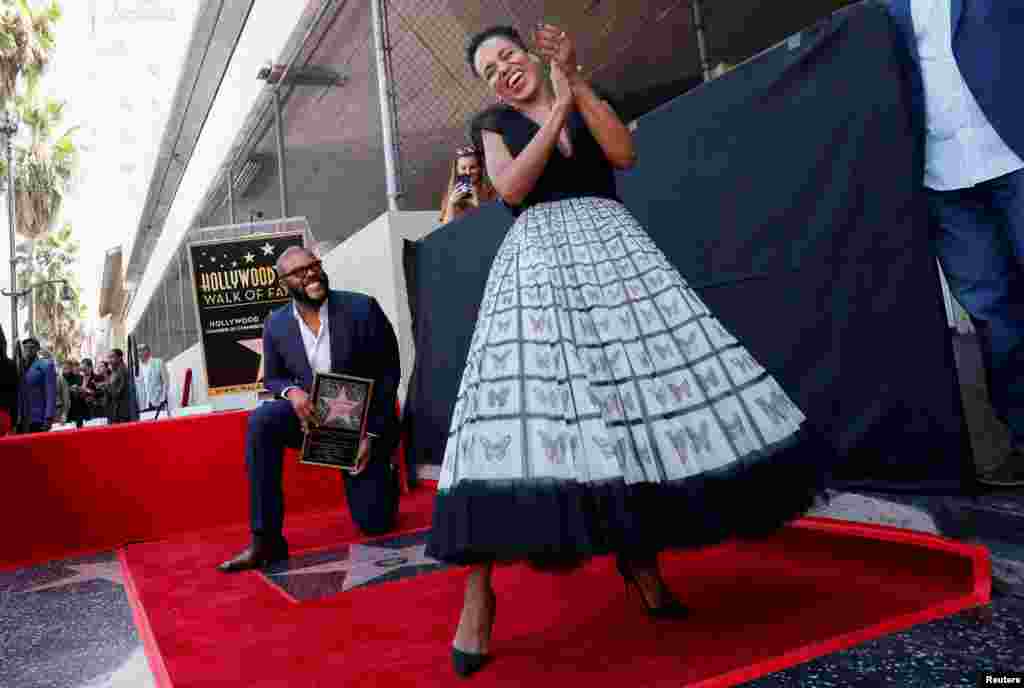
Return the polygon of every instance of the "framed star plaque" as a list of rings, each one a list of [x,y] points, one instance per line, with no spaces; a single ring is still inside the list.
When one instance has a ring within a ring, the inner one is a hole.
[[[316,421],[306,432],[302,448],[300,463],[350,470],[355,469],[359,444],[365,432],[374,383],[372,379],[326,372],[315,372],[311,397]]]

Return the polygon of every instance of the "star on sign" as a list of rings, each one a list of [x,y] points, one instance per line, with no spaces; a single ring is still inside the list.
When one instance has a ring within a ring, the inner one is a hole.
[[[263,348],[262,338],[251,338],[253,339],[239,340],[237,343],[247,349],[260,356],[259,368],[255,382],[260,382],[263,378],[264,369]]]
[[[123,579],[119,562],[115,560],[101,562],[77,564],[68,567],[76,572],[73,576],[30,588],[22,592],[36,592],[101,579],[123,586]]]
[[[345,419],[353,417],[358,417],[361,413],[363,402],[351,400],[347,394],[346,388],[342,387],[337,397],[327,400],[327,414],[323,421],[326,424],[335,418],[340,418]]]
[[[232,265],[233,268],[237,268],[238,266],[238,262],[233,260]]]
[[[255,255],[250,252],[243,256],[245,260],[246,263],[252,263],[254,259]]]
[[[260,247],[264,254],[265,255],[273,255],[274,247],[268,242],[261,247]]]
[[[389,574],[403,567],[438,564],[438,561],[425,555],[426,543],[419,544],[397,549],[358,544],[350,545],[348,558],[311,565],[307,567],[291,569],[276,575],[292,576],[342,572],[348,572],[341,591],[347,591]]]

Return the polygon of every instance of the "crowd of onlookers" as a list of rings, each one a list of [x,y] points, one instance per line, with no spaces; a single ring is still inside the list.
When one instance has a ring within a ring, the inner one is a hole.
[[[141,411],[166,411],[168,382],[166,369],[161,360],[153,358],[147,345],[141,347],[137,376],[132,374],[121,349],[114,349],[94,363],[89,357],[79,361],[72,358],[59,362],[31,336],[15,344],[13,358],[9,356],[6,338],[0,326],[0,434],[46,432],[57,426],[81,426],[95,420],[101,423],[120,423],[139,420]]]

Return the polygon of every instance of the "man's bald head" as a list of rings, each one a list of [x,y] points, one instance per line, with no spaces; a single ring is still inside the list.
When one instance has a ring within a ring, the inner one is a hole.
[[[279,277],[285,275],[289,270],[289,266],[295,265],[300,260],[315,259],[314,255],[309,249],[299,246],[290,246],[279,256],[275,264],[275,268]]]
[[[312,251],[304,247],[294,246],[283,251],[275,265],[281,285],[285,287],[300,307],[309,308],[319,308],[328,297],[329,287],[329,280],[322,268],[321,262]]]

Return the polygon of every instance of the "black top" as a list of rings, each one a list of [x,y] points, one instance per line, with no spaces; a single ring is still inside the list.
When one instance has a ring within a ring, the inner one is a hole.
[[[538,203],[590,196],[618,199],[613,168],[578,111],[573,110],[568,119],[568,126],[573,152],[568,159],[556,145],[534,188],[520,206],[505,205],[517,215],[527,208]],[[514,158],[526,147],[540,128],[533,120],[509,106],[496,105],[478,114],[471,122],[471,136],[478,151],[483,151],[481,130],[493,131],[501,135]]]
[[[7,411],[12,418],[12,420],[16,420],[18,408],[18,388],[19,382],[16,365],[12,359],[4,358],[0,360],[0,410]]]

